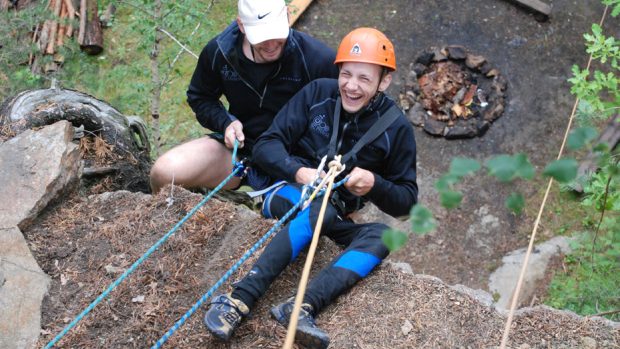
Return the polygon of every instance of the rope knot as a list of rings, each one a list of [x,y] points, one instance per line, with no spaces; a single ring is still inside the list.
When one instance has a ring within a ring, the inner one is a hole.
[[[331,169],[329,170],[333,170],[337,173],[339,173],[342,172],[345,168],[345,164],[344,166],[341,162],[340,163],[342,155],[338,155],[334,157],[334,159],[329,162],[328,167]]]

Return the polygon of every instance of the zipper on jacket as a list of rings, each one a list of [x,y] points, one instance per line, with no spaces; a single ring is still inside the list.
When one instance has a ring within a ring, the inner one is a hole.
[[[270,81],[274,79],[279,73],[281,69],[282,65],[281,62],[278,62],[278,67],[274,74],[269,78],[265,84],[263,91],[263,93],[260,97],[259,109],[260,108],[262,108],[264,98],[266,94],[268,85]]]
[[[234,68],[241,81],[252,91],[260,98],[261,102],[261,106],[262,106],[262,102],[263,96],[261,96],[259,92],[253,87],[240,75],[235,67],[229,60],[227,56],[222,51],[222,55],[226,61],[230,66]]]

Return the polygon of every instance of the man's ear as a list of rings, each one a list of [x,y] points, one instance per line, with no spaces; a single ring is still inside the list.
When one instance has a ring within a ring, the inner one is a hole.
[[[236,20],[239,28],[242,33],[245,34],[245,30],[244,29],[243,24],[239,17],[237,16]]]
[[[384,75],[379,85],[378,91],[383,92],[388,88],[391,83],[392,79],[392,74],[390,73],[388,73]]]

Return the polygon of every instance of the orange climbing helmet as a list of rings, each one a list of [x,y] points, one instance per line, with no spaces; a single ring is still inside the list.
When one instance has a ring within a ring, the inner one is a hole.
[[[396,70],[396,63],[394,49],[392,42],[381,32],[377,29],[364,27],[355,29],[344,37],[339,46],[334,64],[346,62],[358,62],[376,64],[387,68],[392,71]]]

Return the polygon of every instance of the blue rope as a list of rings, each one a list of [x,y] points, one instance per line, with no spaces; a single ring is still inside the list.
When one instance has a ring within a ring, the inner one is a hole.
[[[57,342],[97,305],[115,288],[147,258],[156,250],[173,234],[180,228],[182,224],[186,221],[193,215],[229,181],[234,177],[239,170],[244,167],[237,166],[230,175],[215,188],[197,205],[167,233],[156,243],[139,259],[118,278],[99,296],[68,325],[64,328],[62,332],[58,335],[43,348],[48,349],[53,347]]]
[[[229,277],[259,248],[300,206],[308,197],[302,197],[286,214],[245,253],[207,292],[155,343],[150,349],[159,349],[199,308]],[[344,179],[334,184],[333,189],[343,184],[349,179],[346,176]],[[324,195],[326,189],[322,189],[317,195],[317,197]]]
[[[237,166],[238,162],[237,163],[236,158],[238,147],[238,141],[236,138],[235,140],[232,155],[232,163],[233,167]]]
[[[190,318],[209,297],[211,297],[214,291],[218,289],[256,250],[281,226],[284,221],[288,219],[301,204],[304,200],[301,200],[296,204],[262,237],[224,274],[208,292],[203,295],[170,329],[150,348],[153,349],[159,348]]]

